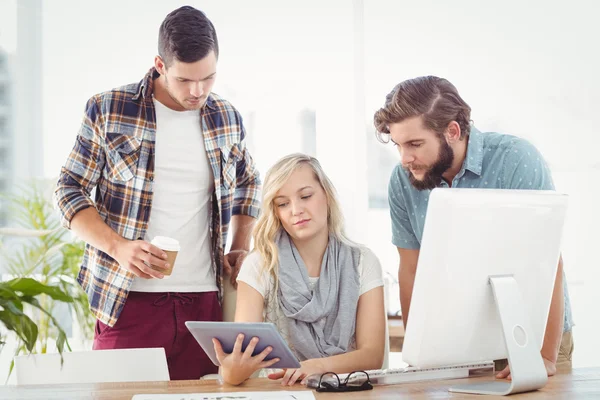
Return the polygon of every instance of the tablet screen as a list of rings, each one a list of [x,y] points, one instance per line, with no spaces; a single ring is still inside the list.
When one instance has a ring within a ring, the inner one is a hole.
[[[264,360],[268,360],[279,357],[280,361],[273,365],[271,368],[300,368],[300,363],[278,331],[274,324],[266,322],[218,322],[196,321],[187,321],[186,326],[214,364],[218,366],[220,365],[217,359],[212,341],[213,337],[220,341],[224,351],[227,353],[231,353],[239,333],[245,334],[242,348],[243,352],[253,337],[257,337],[259,340],[253,353],[255,355],[263,351],[266,347],[271,346],[273,350]]]

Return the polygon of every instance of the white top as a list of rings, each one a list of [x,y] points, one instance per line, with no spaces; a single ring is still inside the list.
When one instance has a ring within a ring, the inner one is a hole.
[[[147,233],[144,239],[149,242],[157,236],[165,236],[178,240],[181,248],[177,256],[172,275],[163,279],[151,279],[135,278],[131,290],[141,292],[204,292],[217,290],[210,252],[210,217],[211,197],[214,191],[214,180],[210,162],[206,153],[202,131],[199,111],[176,112],[154,99],[157,125],[155,149],[155,169],[153,185],[153,200]]]
[[[263,316],[265,322],[271,322],[275,324],[278,330],[291,348],[294,348],[293,344],[289,342],[288,325],[288,321],[280,307],[275,290],[274,279],[266,273],[262,271],[263,267],[262,258],[258,252],[251,252],[244,261],[238,276],[237,280],[245,283],[257,290],[263,296],[264,302]],[[384,285],[382,269],[380,262],[374,253],[369,249],[365,247],[361,247],[361,253],[358,267],[360,288],[359,296],[373,289]],[[319,277],[309,277],[309,283],[312,290],[315,287]],[[352,346],[350,350],[356,349]]]

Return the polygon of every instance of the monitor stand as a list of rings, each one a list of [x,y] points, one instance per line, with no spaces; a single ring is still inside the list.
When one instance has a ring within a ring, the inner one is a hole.
[[[540,353],[540,348],[533,335],[529,317],[523,305],[524,303],[517,283],[512,275],[501,275],[497,276],[490,276],[489,280],[494,294],[495,303],[500,316],[508,357],[511,374],[511,380],[499,380],[474,383],[450,387],[450,392],[493,395],[506,395],[536,390],[544,387],[548,379],[546,369]]]

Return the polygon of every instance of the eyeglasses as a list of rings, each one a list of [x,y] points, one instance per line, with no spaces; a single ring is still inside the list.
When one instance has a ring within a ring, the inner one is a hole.
[[[364,371],[353,371],[347,375],[345,379],[341,382],[338,375],[333,372],[327,372],[321,375],[318,386],[316,389],[317,392],[345,392],[369,390],[373,389],[368,373]]]

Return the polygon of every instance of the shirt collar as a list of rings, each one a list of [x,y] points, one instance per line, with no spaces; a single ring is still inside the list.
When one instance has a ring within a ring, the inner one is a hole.
[[[472,172],[479,176],[481,176],[483,160],[483,138],[481,132],[476,129],[475,127],[471,127],[470,133],[469,135],[467,151],[464,163],[464,169]]]
[[[137,86],[136,93],[132,98],[133,101],[137,101],[142,98],[147,99],[151,99],[153,92],[154,80],[160,76],[160,75],[156,69],[153,66],[147,73]],[[208,108],[212,109],[216,109],[216,106],[213,94],[209,94],[209,95],[205,104]]]

